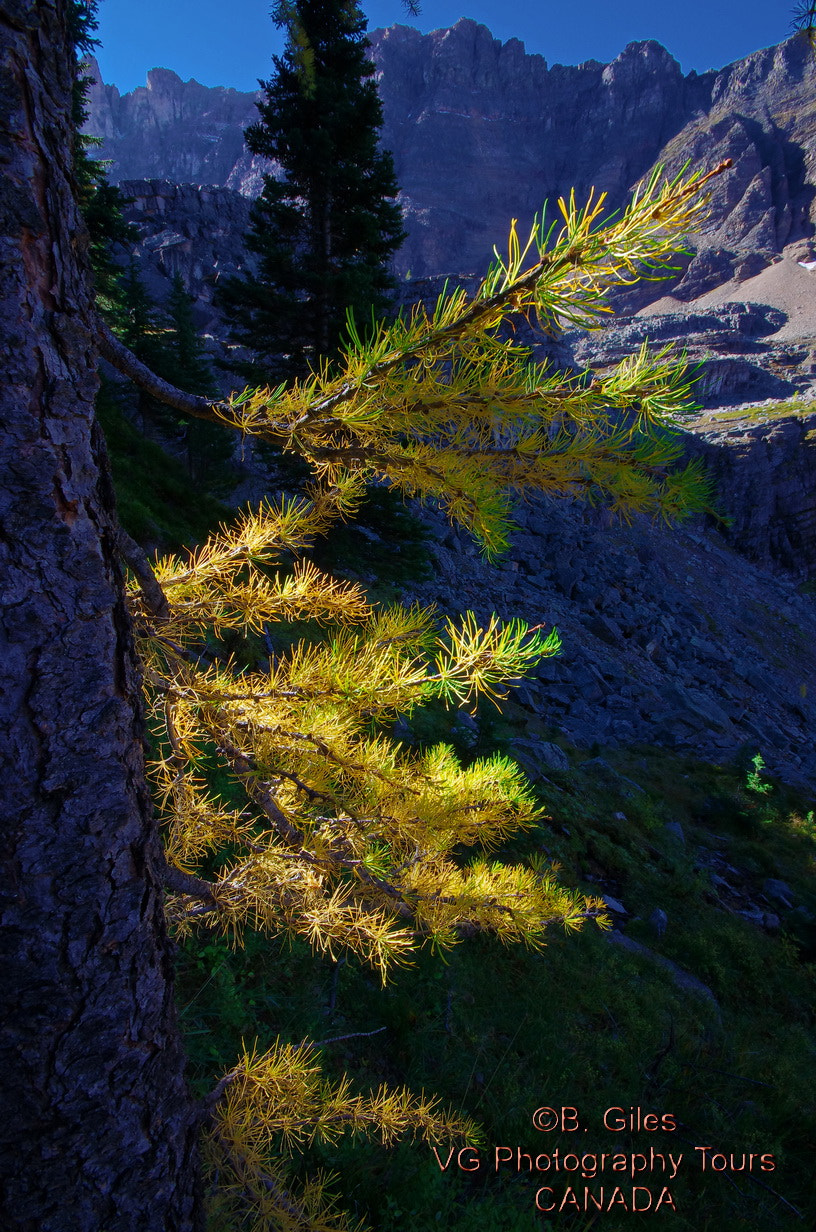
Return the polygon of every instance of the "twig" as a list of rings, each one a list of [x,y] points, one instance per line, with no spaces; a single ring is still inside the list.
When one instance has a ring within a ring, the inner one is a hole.
[[[342,957],[335,962],[330,993],[328,1006],[326,1011],[327,1015],[331,1015],[335,1009],[339,979],[339,974],[341,966],[345,965],[346,959]],[[326,1043],[332,1041],[322,1041]]]
[[[385,1026],[369,1032],[358,1032],[313,1042],[313,1046],[316,1048],[324,1045],[343,1041],[354,1038],[374,1036],[385,1031],[387,1029]]]
[[[240,1068],[236,1068],[229,1072],[222,1078],[208,1095],[203,1098],[202,1105],[202,1120],[209,1119],[212,1115],[215,1106],[221,1098],[227,1088],[235,1079],[243,1074],[244,1070]]]
[[[762,1087],[768,1089],[773,1089],[772,1084],[749,1078],[726,1071],[713,1066],[698,1063],[682,1062],[681,1064],[684,1068],[705,1069],[713,1073],[728,1077],[741,1082]]]
[[[304,846],[304,834],[288,821],[286,816],[275,801],[267,786],[258,776],[255,760],[243,752],[224,736],[217,739],[219,750],[229,763],[233,772],[243,783],[247,793],[264,812],[282,838],[290,844],[302,850]]]

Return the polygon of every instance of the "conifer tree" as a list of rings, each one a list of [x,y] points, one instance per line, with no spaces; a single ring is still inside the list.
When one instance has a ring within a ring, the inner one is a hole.
[[[149,293],[141,276],[135,258],[131,256],[120,280],[121,291],[113,327],[124,343],[139,359],[153,369],[160,372],[164,365],[165,353],[163,338],[163,325],[157,304]]]
[[[106,164],[92,157],[92,150],[102,144],[102,139],[82,133],[82,127],[88,117],[86,106],[88,87],[92,79],[83,73],[85,63],[80,63],[72,87],[73,161],[77,184],[77,202],[88,231],[97,305],[115,321],[122,270],[112,258],[113,244],[131,244],[138,236],[137,228],[125,221],[123,211],[127,202],[119,188],[108,183]],[[89,54],[99,44],[92,32],[97,28],[96,5],[85,0],[73,0],[67,9],[72,41],[80,53]]]
[[[196,394],[211,396],[215,391],[214,375],[193,316],[193,299],[185,290],[181,275],[176,273],[166,305],[167,326],[163,339],[166,355],[164,366],[156,370],[179,389]],[[202,478],[209,474],[211,487],[214,474],[232,456],[234,441],[232,434],[223,426],[198,420],[184,419],[183,424],[188,471],[192,478]]]
[[[192,300],[185,290],[179,273],[174,278],[170,294],[163,309],[153,300],[141,277],[135,260],[131,257],[127,267],[118,274],[112,294],[105,301],[105,313],[112,329],[133,354],[159,376],[181,390],[196,395],[213,396],[216,386],[204,345],[195,325]],[[179,416],[136,384],[137,407],[143,433],[150,427],[170,436],[185,449],[189,474],[194,478],[204,478],[218,486],[218,473],[233,453],[234,438],[225,426]]]
[[[257,272],[227,280],[218,288],[217,301],[231,322],[233,340],[252,351],[257,361],[240,369],[248,378],[261,381],[302,374],[321,357],[336,354],[349,310],[363,325],[384,312],[392,282],[387,263],[404,238],[392,157],[376,147],[383,116],[368,52],[365,18],[355,0],[282,0],[273,9],[273,20],[287,32],[284,54],[273,59],[275,74],[263,84],[260,120],[245,131],[246,142],[251,152],[280,162],[282,179],[266,175],[263,192],[253,206],[247,246],[257,259]]]
[[[153,371],[167,379],[172,379],[175,369],[168,352],[166,337],[166,324],[160,309],[148,291],[140,274],[135,258],[131,255],[127,265],[118,277],[115,289],[109,302],[107,315],[113,330],[133,354]],[[150,426],[164,432],[175,433],[178,427],[178,417],[171,415],[163,404],[137,385],[136,389],[138,413],[143,434]]]
[[[168,327],[163,338],[168,351],[168,370],[163,375],[177,387],[188,392],[211,396],[214,392],[214,380],[211,366],[206,356],[206,349],[196,326],[193,311],[194,300],[186,291],[180,274],[176,272],[166,304]]]
[[[89,255],[93,272],[97,306],[112,319],[116,319],[122,270],[113,257],[113,245],[131,245],[139,237],[136,227],[124,219],[124,208],[128,202],[118,187],[108,183],[106,162],[93,158],[94,148],[102,145],[102,139],[82,133],[81,129],[87,118],[86,95],[91,79],[80,72],[73,84],[74,168],[77,182],[77,202],[87,229],[90,243]],[[70,10],[77,38],[84,40],[84,50],[88,53],[97,42],[89,32],[97,26],[93,8],[76,2]]]

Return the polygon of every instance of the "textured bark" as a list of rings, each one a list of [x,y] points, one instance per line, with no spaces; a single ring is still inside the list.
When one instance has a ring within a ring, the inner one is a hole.
[[[72,52],[67,35],[65,0],[4,0],[0,15],[0,320],[0,758],[0,921],[2,933],[4,1011],[0,1041],[0,1155],[3,1183],[0,1225],[7,1232],[187,1232],[198,1227],[195,1110],[185,1089],[159,883],[160,853],[144,779],[139,682],[115,549],[116,529],[102,441],[93,421],[97,358],[83,229],[75,209],[69,168]]]

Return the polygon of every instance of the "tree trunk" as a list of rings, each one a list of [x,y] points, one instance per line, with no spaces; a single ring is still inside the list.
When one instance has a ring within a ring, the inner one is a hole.
[[[7,1232],[188,1232],[199,1227],[195,1110],[183,1081],[183,1058],[173,1010],[169,947],[164,928],[158,871],[161,857],[144,778],[139,679],[114,546],[115,519],[103,444],[93,419],[97,359],[85,235],[72,194],[70,125],[73,52],[67,27],[66,0],[4,0],[0,14],[0,308],[3,332],[0,341],[0,821],[0,923],[2,931],[4,1017],[0,1034],[2,1195],[0,1225]]]

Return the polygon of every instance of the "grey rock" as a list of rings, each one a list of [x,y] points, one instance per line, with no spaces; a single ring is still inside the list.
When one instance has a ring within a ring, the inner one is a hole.
[[[710,662],[720,664],[723,659],[723,647],[714,645],[713,643],[704,641],[694,636],[689,639],[689,646],[696,656]]]
[[[765,399],[788,399],[798,391],[793,382],[767,369],[762,363],[739,355],[721,358],[711,357],[704,359],[700,365],[698,378],[695,387],[695,396],[704,407],[713,407],[743,403]]]
[[[730,718],[711,694],[701,690],[672,682],[663,691],[663,699],[670,704],[671,709],[662,714],[660,721],[671,725],[681,722],[698,729],[702,725],[729,728]]]
[[[570,763],[569,758],[559,746],[549,742],[539,742],[524,742],[523,747],[526,756],[535,760],[537,765],[548,770],[565,772],[570,770]]]
[[[530,712],[536,712],[540,705],[539,686],[523,685],[513,690],[512,696],[516,702]]]
[[[697,689],[685,689],[684,694],[685,706],[706,723],[712,725],[726,728],[730,726],[730,720],[728,715],[712,696]]]
[[[615,645],[621,642],[623,638],[623,631],[619,623],[612,618],[603,614],[599,614],[589,619],[588,628],[591,633],[602,641],[610,645]]]
[[[765,913],[754,903],[749,905],[735,909],[735,913],[758,927],[764,927],[765,919]]]
[[[456,727],[475,734],[479,732],[479,724],[472,714],[466,708],[460,708],[457,713],[456,723]]]
[[[703,247],[696,253],[679,282],[673,289],[673,295],[680,300],[692,300],[719,286],[730,279],[734,272],[736,262],[735,253],[716,247]]]
[[[553,577],[558,589],[564,593],[568,598],[571,598],[580,579],[580,575],[578,571],[567,566],[561,565],[554,570]]]
[[[548,687],[545,688],[543,695],[545,702],[550,705],[556,705],[564,707],[572,706],[575,701],[575,693],[572,688],[562,687]]]
[[[719,1005],[711,989],[693,975],[662,955],[656,953],[644,945],[616,930],[612,930],[604,934],[611,943],[660,967],[669,975],[673,983],[683,991],[703,997],[715,1008],[719,1017]]]
[[[590,758],[584,761],[581,767],[582,771],[601,775],[605,778],[613,779],[618,777],[617,773],[607,760],[599,756]]]
[[[788,909],[792,909],[794,905],[793,900],[793,893],[790,887],[783,881],[777,879],[769,878],[764,881],[762,888],[766,896]]]
[[[582,771],[586,772],[615,788],[624,796],[630,796],[635,793],[642,794],[644,789],[631,779],[615,770],[605,758],[599,757],[593,757],[584,761],[581,767]]]
[[[816,428],[816,405],[813,410],[769,418],[766,422],[746,414],[743,424],[718,426],[715,422],[700,423],[687,440],[689,455],[703,458],[715,484],[721,511],[732,523],[722,528],[723,537],[759,564],[787,569],[795,576],[806,578],[816,572],[816,450],[813,445]]]
[[[682,826],[679,822],[667,822],[664,827],[667,833],[671,835],[675,839],[682,845],[685,846],[686,838]]]
[[[662,937],[666,930],[668,923],[668,917],[665,911],[661,908],[655,908],[650,914],[647,921],[654,930],[658,937]]]

